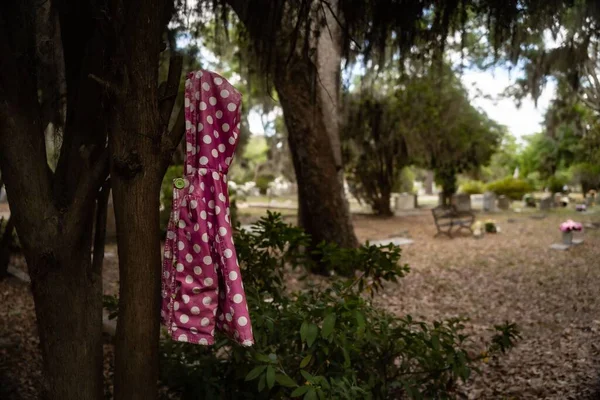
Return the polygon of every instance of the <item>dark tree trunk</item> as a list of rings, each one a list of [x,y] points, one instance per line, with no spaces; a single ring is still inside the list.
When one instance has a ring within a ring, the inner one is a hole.
[[[143,400],[157,398],[160,291],[160,249],[158,212],[159,208],[159,193],[162,174],[158,171],[156,158],[146,156],[148,148],[138,147],[140,158],[134,161],[135,166],[144,169],[133,177],[117,166],[123,152],[130,152],[125,157],[132,157],[133,147],[116,145],[113,152],[119,155],[113,163],[111,176],[113,181],[113,197],[117,227],[118,250],[120,270],[119,315],[117,325],[115,371],[115,399],[132,400],[138,399]],[[139,117],[152,121],[152,113],[138,112]]]
[[[329,41],[336,47],[337,33],[332,32],[332,36],[321,43],[321,58],[315,61],[310,59],[309,50],[303,46],[313,47],[320,45],[315,37],[299,37],[295,43],[297,47],[290,50],[288,43],[278,42],[273,52],[276,56],[274,79],[274,85],[280,100],[288,133],[288,140],[298,186],[299,215],[300,223],[311,236],[314,245],[323,241],[335,243],[343,247],[356,247],[358,242],[353,229],[341,179],[341,157],[337,158],[338,150],[333,147],[339,145],[339,135],[337,121],[333,120],[336,129],[328,129],[328,123],[336,117],[330,113],[337,108],[337,92],[339,88],[338,78],[331,67],[338,54],[327,61],[324,53]],[[274,7],[270,9],[268,1],[227,0],[247,29],[254,40],[258,43],[265,39],[262,27],[262,18],[257,18],[253,8],[262,7],[270,13],[267,17],[278,18],[278,8]],[[320,66],[323,70],[326,84],[318,88],[320,81],[317,71]],[[314,24],[321,24],[323,15],[312,14]],[[308,32],[313,32],[314,26],[300,28]],[[323,35],[328,35],[328,28],[320,28]],[[325,19],[332,20],[329,15],[325,15]],[[290,16],[290,22],[296,17]],[[330,21],[334,25],[338,22]]]
[[[107,172],[103,149],[106,140],[102,122],[103,113],[99,105],[99,89],[94,87],[87,75],[102,69],[102,63],[96,58],[100,53],[94,23],[84,5],[66,13],[72,18],[61,25],[62,35],[57,34],[56,8],[29,0],[0,3],[0,97],[0,164],[15,225],[30,273],[43,365],[43,382],[41,398],[51,400],[103,399],[102,320],[102,283],[100,271],[93,268],[90,253],[94,204],[98,188]],[[51,92],[63,94],[60,82],[61,71],[67,71],[71,101],[70,115],[65,129],[57,173],[53,174],[48,166],[44,135],[48,123],[63,118],[51,111],[63,108],[61,101],[56,102]],[[70,69],[55,56],[40,60],[38,56],[61,54],[61,46],[65,46],[65,59],[69,60]],[[40,75],[55,74],[59,79]],[[63,11],[73,4],[63,4]]]
[[[10,260],[11,250],[13,243],[14,219],[10,216],[4,228],[3,236],[0,240],[0,279],[8,275],[8,268]]]
[[[319,99],[312,96],[309,89],[312,83],[311,79],[315,76],[314,66],[307,60],[300,57],[293,57],[287,66],[279,68],[275,77],[275,86],[280,99],[288,132],[288,139],[298,185],[298,195],[301,220],[301,224],[311,236],[314,245],[324,241],[336,243],[343,247],[354,247],[358,244],[343,193],[343,188],[338,175],[338,170],[331,143],[326,132],[326,117],[323,113]]]
[[[89,181],[81,182],[79,197],[68,209],[58,210],[53,206],[48,169],[45,159],[44,137],[38,119],[33,115],[20,115],[15,108],[10,118],[0,109],[0,139],[2,153],[0,164],[6,184],[8,198],[11,205],[11,216],[17,229],[30,274],[43,362],[43,382],[41,398],[51,400],[77,400],[82,399],[99,400],[103,398],[103,375],[101,323],[102,319],[102,281],[100,272],[91,267],[90,247],[95,185],[93,176],[100,175],[103,168],[89,170]],[[27,140],[13,140],[13,132],[21,132]]]
[[[102,280],[100,271],[92,271],[89,252],[91,236],[88,228],[87,231],[79,241],[81,246],[78,251],[65,244],[56,243],[54,248],[47,248],[43,251],[27,258],[30,271],[43,359],[44,381],[41,398],[54,400],[73,399],[103,399],[102,310]]]
[[[373,211],[378,215],[387,217],[395,215],[394,214],[391,208],[390,193],[385,194],[385,193],[375,199],[374,200],[373,207]]]
[[[119,89],[113,94],[116,104],[112,130],[109,134],[109,146],[111,161],[111,181],[116,221],[120,279],[119,304],[116,339],[115,377],[114,386],[116,400],[151,400],[157,398],[161,256],[160,252],[159,203],[160,187],[164,173],[183,134],[184,121],[179,117],[174,129],[182,129],[175,135],[165,135],[178,91],[183,60],[172,51],[167,82],[159,88],[157,67],[161,48],[161,36],[169,19],[164,0],[136,0],[130,4],[123,17],[123,40],[118,43],[120,58],[115,70],[128,72],[126,76],[114,76],[112,84]]]

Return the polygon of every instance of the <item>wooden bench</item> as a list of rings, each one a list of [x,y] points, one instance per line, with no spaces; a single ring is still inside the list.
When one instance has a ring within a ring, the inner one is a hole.
[[[473,213],[468,211],[458,212],[455,206],[438,206],[431,210],[438,233],[434,236],[436,237],[443,234],[451,238],[453,237],[453,234],[463,229],[468,230],[472,235],[472,226],[475,220],[475,217]]]

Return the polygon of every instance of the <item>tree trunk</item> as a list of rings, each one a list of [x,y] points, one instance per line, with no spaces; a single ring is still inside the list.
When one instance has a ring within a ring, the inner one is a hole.
[[[344,247],[354,247],[358,244],[343,194],[343,187],[339,179],[337,165],[329,138],[322,133],[327,132],[326,116],[323,114],[321,101],[312,97],[309,90],[315,73],[313,64],[301,57],[294,56],[287,65],[279,67],[275,78],[275,86],[280,99],[288,132],[288,139],[297,180],[301,224],[310,235],[315,245],[323,241],[332,242]]]
[[[333,155],[338,173],[338,178],[343,186],[344,179],[340,135],[340,115],[339,104],[341,77],[341,47],[342,43],[341,28],[331,11],[327,8],[323,17],[326,27],[321,29],[321,33],[316,40],[316,64],[318,77],[317,80],[317,94],[321,101],[323,116],[327,122],[325,126],[327,134],[331,143]],[[332,0],[330,3],[331,9],[337,13],[338,9],[338,0]],[[318,19],[316,23],[322,23]],[[323,10],[319,6],[319,11]]]
[[[117,323],[115,368],[115,400],[149,400],[157,397],[160,293],[160,261],[161,263],[158,213],[159,209],[159,194],[162,175],[156,166],[158,160],[148,157],[148,148],[137,147],[141,157],[135,164],[144,170],[134,177],[129,176],[117,167],[120,155],[127,151],[132,152],[132,147],[123,148],[119,145],[115,145],[113,151],[113,164],[111,172],[117,229],[118,252],[120,269],[119,316]],[[151,121],[153,117],[150,113],[138,112],[139,117]]]
[[[298,186],[298,195],[300,223],[312,237],[313,245],[323,241],[332,242],[344,247],[356,247],[358,243],[352,225],[340,173],[340,163],[336,162],[336,155],[331,138],[339,140],[339,133],[333,134],[338,130],[327,128],[332,115],[326,113],[321,89],[314,89],[320,83],[317,71],[318,62],[313,62],[309,57],[309,50],[302,47],[308,44],[312,49],[315,42],[315,37],[299,37],[295,43],[297,48],[290,49],[285,41],[274,43],[277,47],[274,51],[276,58],[273,78],[283,111],[288,134],[288,140]],[[269,17],[278,18],[276,6],[269,10],[268,2],[249,2],[245,0],[226,0],[245,25],[253,39],[259,43],[264,39],[262,28],[262,19],[257,19],[251,9],[262,6],[270,13]],[[322,48],[321,55],[324,77],[331,82],[339,79],[339,65],[335,60],[337,56],[326,59]],[[330,107],[337,107],[336,93],[339,89],[339,82],[334,82],[335,89],[330,89]],[[323,40],[323,49],[328,47],[327,41],[335,42],[335,35]],[[318,27],[323,36],[327,34],[328,27]],[[333,77],[330,73],[337,69],[338,78]],[[309,29],[301,28],[307,32],[313,32],[312,25]],[[326,19],[330,20],[335,18],[325,15]],[[334,29],[337,22],[332,22]]]
[[[13,242],[14,219],[10,216],[4,228],[3,236],[0,240],[0,279],[8,275],[7,269],[10,261],[11,249]]]
[[[330,141],[341,190],[341,194],[347,215],[350,215],[348,200],[345,195],[344,184],[344,173],[340,135],[340,96],[342,52],[342,37],[341,26],[336,18],[340,17],[339,13],[338,0],[332,0],[329,7],[323,8],[319,7],[319,11],[325,12],[323,16],[326,27],[322,28],[316,44],[317,90],[317,95],[321,101],[323,118],[328,122],[324,125]],[[317,24],[322,22],[317,19]],[[337,14],[334,16],[332,10]],[[298,202],[302,204],[306,202]]]
[[[433,193],[434,174],[433,171],[427,171],[426,174],[426,178],[424,184],[424,186],[425,194],[430,195],[434,194]]]
[[[160,97],[168,99],[169,103],[159,103],[158,76],[157,66],[161,49],[161,35],[169,19],[164,17],[165,3],[160,0],[138,0],[129,5],[123,20],[123,41],[118,44],[122,65],[117,65],[116,70],[128,71],[127,76],[115,76],[116,86],[120,88],[115,95],[116,104],[112,130],[109,134],[109,146],[111,161],[111,181],[116,221],[120,279],[119,304],[116,339],[115,377],[114,386],[116,400],[151,400],[157,398],[160,303],[160,279],[161,267],[159,213],[160,204],[159,199],[161,182],[166,168],[182,136],[173,139],[167,151],[164,147],[162,135],[167,129],[180,82],[181,68],[181,59],[176,63],[171,59],[168,82],[161,89]]]
[[[373,206],[375,213],[380,216],[387,216],[385,217],[393,216],[394,214],[391,208],[390,194],[386,195],[385,194],[377,198]]]
[[[19,80],[20,89],[17,96],[8,89],[0,93],[8,101],[0,102],[0,164],[14,221],[28,266],[35,305],[36,317],[43,361],[43,382],[41,398],[45,400],[77,400],[82,399],[99,400],[103,398],[103,375],[101,322],[102,318],[102,283],[100,271],[92,270],[90,255],[94,183],[103,170],[101,166],[87,170],[88,175],[79,182],[76,200],[59,210],[54,206],[49,169],[46,162],[43,130],[35,111],[35,106],[26,102],[36,102],[35,92],[27,94],[28,86]]]
[[[100,271],[92,271],[89,252],[91,235],[87,231],[79,249],[71,247],[69,243],[57,243],[55,248],[47,248],[43,252],[27,257],[30,272],[43,360],[43,384],[41,398],[51,400],[103,399],[102,308],[102,280]]]

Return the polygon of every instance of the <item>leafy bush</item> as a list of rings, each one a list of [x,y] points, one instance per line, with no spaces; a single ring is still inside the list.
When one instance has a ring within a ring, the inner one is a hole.
[[[579,163],[571,167],[571,172],[575,182],[581,185],[583,193],[587,193],[589,190],[596,189],[600,188],[600,165],[596,165],[588,163]]]
[[[292,293],[286,288],[285,271],[310,263],[302,250],[309,240],[301,229],[284,224],[279,215],[270,213],[255,225],[251,232],[241,231],[237,234],[236,245],[243,273],[256,344],[251,348],[244,348],[223,337],[218,337],[214,346],[206,347],[167,340],[161,341],[161,380],[171,393],[185,399],[287,399],[291,398],[316,399],[356,399],[451,398],[455,396],[457,382],[468,380],[480,361],[510,348],[518,333],[514,325],[507,324],[495,327],[497,332],[488,349],[475,355],[467,351],[468,337],[462,333],[462,321],[457,319],[429,324],[414,320],[409,316],[399,318],[374,306],[371,299],[386,281],[393,281],[407,273],[409,267],[399,264],[400,248],[391,245],[386,247],[366,245],[358,249],[341,249],[325,243],[316,251],[322,262],[328,264],[330,269],[357,269],[362,272],[350,278],[334,277],[321,285],[312,285],[305,291]]]
[[[530,185],[532,188],[532,190],[536,190],[543,189],[544,184],[541,178],[541,174],[537,171],[528,174],[525,179]]]
[[[266,175],[259,175],[256,179],[255,183],[259,190],[261,195],[265,195],[266,194],[269,187],[269,185],[275,178],[274,176],[269,174],[264,174]]]
[[[491,191],[499,195],[503,195],[513,200],[521,200],[525,194],[532,191],[531,185],[527,181],[510,177],[502,179],[492,182],[487,185],[487,190]]]
[[[546,186],[551,193],[562,193],[563,191],[564,186],[568,184],[570,182],[564,176],[554,175],[556,176],[551,176],[546,182]]]
[[[393,186],[392,191],[398,193],[414,193],[414,188],[415,174],[410,167],[404,167],[401,171]]]
[[[462,183],[459,190],[460,192],[471,195],[476,194],[481,194],[485,192],[486,188],[485,183],[484,183],[480,181],[473,180],[469,180]]]
[[[173,180],[183,176],[183,165],[175,165],[169,167],[166,172],[161,185],[160,202],[161,202],[160,219],[161,238],[165,236],[166,232],[171,210],[173,195]]]

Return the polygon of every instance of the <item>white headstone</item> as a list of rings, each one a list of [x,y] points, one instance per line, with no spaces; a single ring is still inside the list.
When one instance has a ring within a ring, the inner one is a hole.
[[[456,210],[460,212],[471,211],[472,207],[471,206],[471,198],[469,194],[459,193],[461,194],[455,194],[452,198],[452,203],[456,208]]]
[[[492,212],[496,211],[496,194],[493,192],[485,192],[483,196],[483,210],[487,212]]]
[[[395,211],[408,210],[414,209],[415,207],[415,196],[411,194],[398,194],[394,196],[394,207]]]

